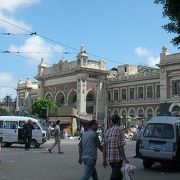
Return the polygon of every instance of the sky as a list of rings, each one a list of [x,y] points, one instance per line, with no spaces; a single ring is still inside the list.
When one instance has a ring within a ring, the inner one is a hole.
[[[129,0],[124,1],[116,0],[28,0],[0,0],[0,90],[0,101],[9,94],[12,98],[16,98],[16,88],[19,80],[25,81],[28,77],[33,81],[38,71],[38,66],[42,57],[45,59],[45,63],[49,66],[59,62],[60,59],[71,60],[76,60],[76,56],[82,44],[84,45],[90,59],[96,60],[105,59],[107,70],[122,64],[127,64],[153,66],[159,62],[159,56],[163,45],[167,45],[169,53],[175,53],[179,52],[178,48],[173,46],[170,41],[175,35],[166,32],[161,26],[168,22],[168,18],[163,18],[163,9],[162,5],[153,4],[153,0],[137,0],[139,1]]]

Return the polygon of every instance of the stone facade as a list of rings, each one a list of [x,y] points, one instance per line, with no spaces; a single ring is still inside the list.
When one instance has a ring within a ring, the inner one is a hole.
[[[20,79],[17,85],[17,90],[16,88],[17,93],[16,110],[20,115],[29,114],[30,111],[31,113],[31,106],[34,101],[37,100],[38,96],[38,82],[36,80],[34,81],[31,80],[29,76],[27,79],[28,80],[23,81]]]
[[[56,64],[50,67],[45,64],[43,58],[38,68],[38,73],[36,77],[38,82],[31,83],[34,87],[29,87],[28,83],[19,82],[17,88],[17,107],[28,105],[28,106],[38,97],[46,97],[50,98],[56,102],[63,116],[71,116],[84,119],[90,119],[95,118],[101,123],[107,124],[111,116],[114,114],[120,115],[124,124],[127,125],[129,119],[148,119],[154,115],[163,114],[168,114],[179,115],[180,99],[180,53],[172,54],[168,54],[166,47],[163,47],[160,56],[160,61],[157,67],[138,66],[127,64],[121,65],[111,70],[105,69],[105,62],[101,60],[98,61],[89,59],[88,55],[82,45],[75,61],[66,61],[62,59]],[[73,114],[67,110],[69,107],[73,108]]]
[[[118,67],[116,76],[108,80],[108,113],[107,117],[109,122],[111,116],[114,114],[120,115],[124,124],[127,125],[129,119],[133,119],[133,118],[141,120],[147,120],[153,116],[161,114],[165,115],[180,115],[179,107],[180,97],[180,53],[174,54],[168,54],[166,46],[164,46],[160,55],[160,62],[157,66],[157,68],[153,68],[149,67],[141,66],[123,65]]]
[[[48,97],[55,101],[60,108],[71,107],[75,108],[77,112],[76,114],[78,117],[89,118],[89,117],[97,119],[101,122],[103,122],[105,117],[104,113],[105,111],[105,95],[106,79],[108,72],[105,67],[105,62],[101,60],[97,61],[89,59],[87,54],[85,50],[84,51],[84,46],[82,46],[77,56],[77,60],[73,61],[67,61],[61,60],[56,64],[51,67],[47,67],[44,63],[43,59],[42,59],[36,79],[38,80],[39,84],[39,90],[40,88],[39,95],[41,97]]]

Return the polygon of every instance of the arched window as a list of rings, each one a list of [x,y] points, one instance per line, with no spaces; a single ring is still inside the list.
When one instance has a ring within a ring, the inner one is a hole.
[[[47,99],[53,100],[53,97],[51,93],[47,93],[44,98]]]
[[[56,104],[60,107],[64,106],[65,100],[64,94],[61,92],[57,94],[56,99]]]
[[[93,101],[94,99],[93,94],[92,93],[88,93],[86,99],[86,101]]]
[[[143,108],[139,108],[137,114],[139,119],[140,118],[144,118],[144,109]]]
[[[76,91],[73,90],[69,93],[68,98],[68,105],[69,107],[73,107],[76,108],[77,99],[77,95]]]
[[[179,116],[180,114],[180,107],[179,106],[175,106],[172,108],[171,115],[175,116]]]
[[[155,114],[156,116],[160,115],[160,108],[158,106],[155,110]]]
[[[113,112],[114,115],[119,115],[119,112],[116,108]]]
[[[148,119],[152,118],[152,117],[154,113],[153,114],[153,109],[152,108],[148,108],[147,111],[147,117]]]
[[[86,113],[93,114],[95,113],[95,109],[94,108],[96,104],[95,97],[95,96],[93,92],[94,91],[89,91],[86,97]]]
[[[129,111],[129,116],[131,117],[135,117],[135,109],[132,109],[132,107]]]
[[[127,112],[124,108],[124,110],[122,110],[121,114],[122,118],[126,118],[127,116]]]

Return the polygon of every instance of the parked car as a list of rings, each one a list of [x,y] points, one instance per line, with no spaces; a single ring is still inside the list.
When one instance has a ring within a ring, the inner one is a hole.
[[[43,125],[41,124],[39,120],[30,117],[16,116],[0,116],[0,132],[2,139],[2,143],[6,146],[8,147],[15,143],[18,144],[24,144],[24,135],[23,126],[29,119],[32,121],[34,128],[33,132],[32,133],[31,147],[38,147],[42,144],[46,142],[46,130],[45,130]]]
[[[157,162],[164,164],[165,163],[174,163],[180,170],[180,117],[164,116],[157,116],[148,121],[144,129],[142,138],[142,142],[140,146],[139,155],[140,158],[143,159],[143,164],[145,168],[151,168],[152,165]]]

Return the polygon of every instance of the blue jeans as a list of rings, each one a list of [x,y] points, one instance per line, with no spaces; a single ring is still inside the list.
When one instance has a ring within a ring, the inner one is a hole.
[[[83,159],[83,164],[84,162],[85,168],[83,174],[81,178],[81,180],[88,180],[91,176],[93,180],[98,180],[97,172],[95,167],[96,163],[96,159]]]
[[[112,169],[112,173],[111,174],[110,180],[122,180],[123,176],[122,171],[121,173],[122,162],[124,161],[119,161],[121,162],[111,162],[110,165]]]

